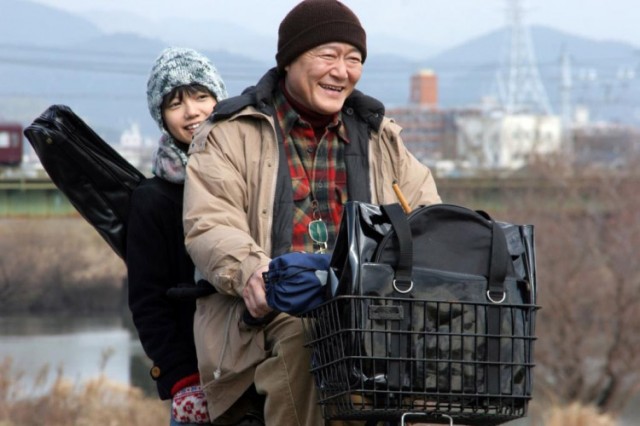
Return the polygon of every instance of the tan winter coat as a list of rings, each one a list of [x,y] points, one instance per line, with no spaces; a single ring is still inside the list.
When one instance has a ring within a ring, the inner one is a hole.
[[[185,187],[184,222],[187,249],[197,268],[220,293],[198,300],[194,328],[201,380],[208,399],[210,413],[213,419],[226,410],[252,383],[255,366],[267,356],[260,328],[247,328],[240,319],[245,308],[241,296],[244,285],[255,270],[268,264],[270,260],[272,214],[278,159],[278,147],[273,118],[250,105],[224,121],[201,125],[190,150]],[[378,131],[371,131],[369,147],[369,166],[372,204],[398,202],[391,183],[396,180],[411,206],[439,203],[440,199],[430,170],[407,151],[400,137],[400,127],[388,118],[384,118]]]

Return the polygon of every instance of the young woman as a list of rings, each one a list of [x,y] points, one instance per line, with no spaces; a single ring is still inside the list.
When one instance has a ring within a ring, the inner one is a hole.
[[[194,285],[194,266],[185,249],[182,220],[183,190],[188,149],[194,132],[211,114],[216,103],[227,97],[225,85],[214,65],[205,57],[192,49],[170,48],[163,51],[155,62],[148,79],[147,94],[149,111],[162,132],[152,167],[153,177],[142,182],[133,192],[127,231],[127,262],[129,293],[129,306],[144,350],[153,363],[150,374],[156,383],[160,399],[172,399],[171,425],[210,424],[205,398],[201,390],[193,334],[193,317],[195,310],[195,299],[172,298],[166,293],[169,289],[182,285]]]

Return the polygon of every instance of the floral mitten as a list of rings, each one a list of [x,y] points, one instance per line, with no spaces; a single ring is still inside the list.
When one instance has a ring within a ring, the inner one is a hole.
[[[207,407],[207,402],[204,393],[199,385],[195,385],[186,387],[177,392],[173,397],[172,404],[172,413],[173,417],[177,422],[184,423],[189,423],[204,424],[210,422]]]

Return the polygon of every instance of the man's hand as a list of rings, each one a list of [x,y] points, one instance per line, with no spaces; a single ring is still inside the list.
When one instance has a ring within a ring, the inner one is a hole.
[[[255,318],[260,318],[270,313],[273,310],[267,305],[266,296],[266,289],[264,280],[262,274],[268,271],[268,266],[264,266],[254,272],[247,282],[243,290],[243,298],[246,306],[250,314]]]

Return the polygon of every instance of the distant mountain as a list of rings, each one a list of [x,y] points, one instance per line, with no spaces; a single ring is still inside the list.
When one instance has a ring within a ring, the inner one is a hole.
[[[0,0],[0,39],[4,45],[15,43],[22,45],[43,46],[62,46],[83,41],[101,34],[97,26],[85,19],[54,8],[47,7],[27,1],[19,0]]]
[[[226,50],[230,52],[242,52],[245,56],[264,61],[273,61],[276,39],[230,23],[218,20],[209,20],[174,18],[157,22],[140,18],[134,15],[124,15],[124,20],[119,17],[119,12],[85,13],[85,18],[93,22],[107,33],[114,33],[128,31],[134,27],[137,33],[153,39],[161,40],[168,45],[188,46],[201,50]]]
[[[166,42],[128,33],[105,34],[82,18],[42,5],[26,1],[0,0],[0,22],[11,23],[11,28],[5,25],[0,50],[0,120],[17,120],[27,125],[50,104],[67,104],[108,140],[117,140],[122,131],[136,121],[144,133],[153,137],[158,135],[157,125],[149,116],[146,100],[146,81],[153,62],[163,48],[169,46]],[[238,93],[247,86],[254,83],[267,66],[247,57],[219,50],[200,50],[213,60],[225,79],[229,93]],[[10,29],[23,27],[35,21],[47,21],[47,28],[60,28],[51,35],[36,28],[28,41],[22,40],[22,32]]]
[[[640,85],[633,72],[637,65],[637,47],[625,43],[608,41],[596,41],[546,27],[534,26],[531,30],[531,38],[537,60],[538,70],[555,113],[560,112],[561,58],[565,51],[570,59],[572,75],[572,101],[589,106],[595,119],[618,121],[640,124],[637,110],[631,106],[640,104]],[[507,31],[503,28],[447,50],[421,63],[421,65],[435,70],[439,77],[440,104],[447,107],[476,103],[484,96],[497,94],[495,87],[497,71],[505,56],[507,37]]]
[[[122,23],[130,22],[125,28],[136,28],[136,34],[104,31],[84,18],[25,0],[0,0],[0,120],[18,120],[28,125],[46,106],[56,103],[69,105],[108,140],[116,140],[124,129],[137,122],[146,136],[154,138],[159,134],[156,126],[149,116],[146,103],[146,80],[153,61],[164,47],[173,44],[162,38],[140,35],[130,16],[121,17]],[[424,67],[432,69],[438,73],[440,102],[443,107],[457,107],[478,103],[482,97],[494,94],[495,75],[500,64],[506,36],[505,30],[498,30],[433,55],[434,49],[415,41],[399,48],[395,54],[369,52],[359,89],[383,101],[388,108],[408,104],[410,76]],[[540,73],[555,111],[559,111],[560,58],[563,51],[569,52],[573,65],[573,100],[589,105],[595,118],[640,124],[640,112],[635,105],[640,105],[639,83],[632,71],[637,63],[636,48],[624,43],[596,41],[544,27],[532,27],[532,39],[537,55]],[[217,32],[216,25],[203,26],[194,32],[202,36],[204,53],[212,59],[225,79],[230,95],[238,94],[246,87],[255,83],[274,62],[275,40],[245,30],[244,46],[235,46]],[[370,46],[382,50],[403,42],[392,37],[381,37],[371,35]],[[238,31],[219,24],[220,31]],[[399,52],[413,50],[410,57]],[[111,16],[112,22],[119,21],[118,16]],[[189,25],[184,21],[175,25]]]
[[[226,50],[230,52],[242,52],[244,55],[269,64],[273,64],[277,43],[276,34],[263,34],[255,31],[251,28],[239,26],[219,19],[204,19],[197,17],[190,19],[179,18],[158,22],[131,14],[109,11],[91,11],[83,14],[84,18],[90,21],[107,33],[127,32],[132,28],[136,28],[136,32],[147,37],[158,39],[170,44],[177,44],[189,46],[199,49],[220,50]],[[441,48],[418,40],[409,40],[396,36],[368,31],[368,48],[371,53],[380,54],[397,54],[409,59],[425,58],[437,52]]]

